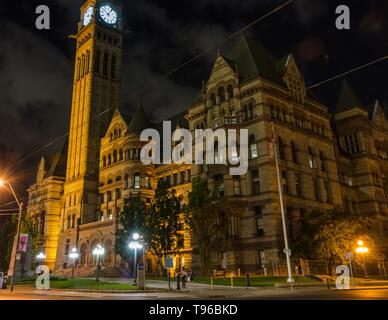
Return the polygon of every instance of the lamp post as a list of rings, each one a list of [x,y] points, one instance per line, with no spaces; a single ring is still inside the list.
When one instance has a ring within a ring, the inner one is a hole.
[[[72,279],[74,279],[75,263],[76,260],[78,259],[79,255],[77,251],[77,248],[74,247],[72,250],[72,251],[69,256],[72,260],[73,264],[72,262]]]
[[[96,256],[97,260],[96,277],[96,281],[99,282],[100,263],[100,256],[103,255],[105,250],[104,249],[99,243],[94,249],[92,253]]]
[[[365,258],[365,254],[369,252],[369,248],[365,246],[364,245],[364,241],[362,240],[358,240],[357,243],[357,248],[355,249],[356,253],[360,254],[361,255],[364,266],[365,277],[367,278],[368,277],[367,272],[367,270]]]
[[[18,206],[19,210],[16,238],[16,245],[14,255],[12,255],[10,264],[11,268],[10,268],[12,273],[10,290],[11,292],[13,291],[14,283],[14,278],[16,262],[16,257],[18,253],[19,247],[20,236],[21,222],[22,217],[23,203],[19,201],[13,188],[11,184],[1,179],[0,180],[0,187],[4,187],[6,185],[8,186],[12,193]]]
[[[137,277],[136,279],[137,273],[136,267],[137,265],[137,250],[142,248],[143,247],[141,243],[138,241],[140,237],[141,236],[137,233],[134,233],[132,236],[133,242],[132,240],[129,244],[129,248],[134,250],[134,285],[137,285]]]
[[[36,259],[40,262],[38,263],[42,263],[46,258],[46,255],[42,252],[40,252],[36,257]]]

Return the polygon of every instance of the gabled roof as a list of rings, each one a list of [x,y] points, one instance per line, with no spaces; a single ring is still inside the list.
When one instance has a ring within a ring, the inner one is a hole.
[[[244,34],[243,33],[240,39],[229,51],[226,55],[227,58],[237,64],[237,71],[242,81],[248,80],[256,76],[260,76],[277,83],[283,84],[282,79],[278,77],[276,67],[276,60],[271,54],[260,42],[249,37]]]
[[[337,101],[335,112],[336,114],[353,109],[354,108],[360,108],[364,109],[363,105],[360,99],[352,89],[347,81],[348,80],[343,80],[338,100]]]
[[[66,138],[66,139],[62,145],[57,152],[54,152],[51,156],[47,157],[47,160],[45,164],[46,170],[45,178],[51,177],[54,176],[65,177],[66,175],[67,156],[68,148],[68,138]]]

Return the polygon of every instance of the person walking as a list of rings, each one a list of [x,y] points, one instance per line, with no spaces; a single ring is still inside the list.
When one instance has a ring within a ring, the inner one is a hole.
[[[185,289],[186,288],[187,274],[183,266],[181,273],[182,283],[182,289]]]

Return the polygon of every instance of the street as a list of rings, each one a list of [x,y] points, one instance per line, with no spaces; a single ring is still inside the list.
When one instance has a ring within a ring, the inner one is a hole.
[[[0,290],[0,300],[187,300],[191,299],[210,300],[226,300],[237,299],[250,300],[254,299],[263,300],[291,300],[346,300],[373,299],[384,300],[388,299],[388,286],[383,287],[366,287],[347,290],[328,289],[324,287],[310,288],[296,288],[292,291],[286,288],[277,289],[275,288],[247,289],[243,288],[226,288],[211,290],[205,288],[183,291],[177,291],[173,290],[169,291],[149,290],[145,292],[116,293],[102,292],[84,292],[68,290],[39,290],[31,288],[21,287],[17,287],[12,293],[8,290]]]

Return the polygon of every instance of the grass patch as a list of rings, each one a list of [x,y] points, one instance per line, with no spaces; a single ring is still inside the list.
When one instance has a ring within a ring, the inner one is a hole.
[[[287,276],[250,276],[250,287],[273,287],[277,283],[287,283]],[[227,278],[213,278],[213,285],[231,286],[231,277]],[[233,277],[233,285],[237,287],[246,287],[246,277]],[[319,281],[305,277],[301,276],[294,276],[294,280],[298,283],[319,283]],[[192,283],[205,284],[211,285],[211,277],[202,277],[198,276],[200,277],[196,277]],[[149,277],[148,280],[161,280],[168,281],[167,277],[163,277],[157,278],[153,277]],[[171,282],[174,283],[176,282],[176,278],[171,278]]]
[[[130,284],[106,282],[102,281],[98,282],[93,279],[65,279],[61,280],[50,280],[50,288],[55,289],[73,289],[86,290],[107,291],[111,291],[109,290],[118,291],[137,290],[138,288]],[[15,284],[17,285],[30,285],[34,286],[36,281],[30,280],[21,281]]]

